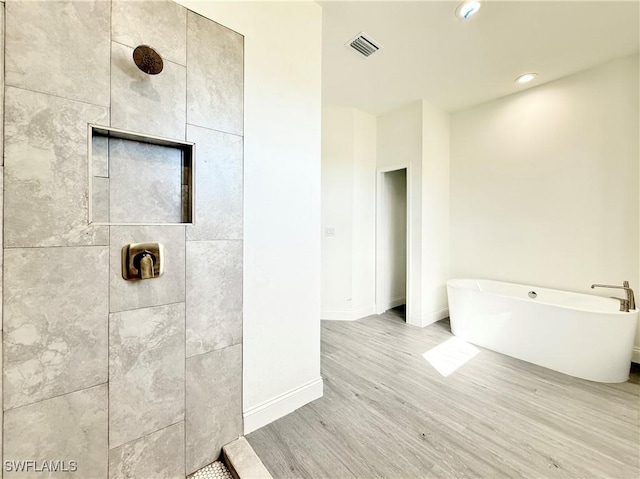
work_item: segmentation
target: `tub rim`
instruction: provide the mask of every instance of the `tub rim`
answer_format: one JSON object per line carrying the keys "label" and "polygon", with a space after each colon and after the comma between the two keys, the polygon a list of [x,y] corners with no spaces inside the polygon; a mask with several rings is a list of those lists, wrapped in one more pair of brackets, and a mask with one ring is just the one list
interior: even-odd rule
{"label": "tub rim", "polygon": [[502,281],[485,278],[455,278],[447,280],[446,284],[447,288],[451,287],[456,289],[463,290],[473,291],[493,296],[549,306],[588,313],[614,315],[623,317],[635,315],[637,320],[640,309],[637,307],[629,312],[621,311],[595,311],[591,309],[587,309],[536,300],[526,297],[516,297],[509,295],[492,292],[473,289],[453,284],[453,282],[460,281],[481,281],[518,286],[539,290],[543,290],[564,293],[571,295],[585,296],[590,298],[613,299],[598,295],[594,295],[572,291],[542,287],[519,283]]}

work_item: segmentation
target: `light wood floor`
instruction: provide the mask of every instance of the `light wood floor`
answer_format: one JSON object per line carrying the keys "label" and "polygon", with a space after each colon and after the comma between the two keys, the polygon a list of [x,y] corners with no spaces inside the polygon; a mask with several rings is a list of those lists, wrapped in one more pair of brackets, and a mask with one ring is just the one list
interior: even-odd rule
{"label": "light wood floor", "polygon": [[406,325],[394,312],[353,322],[322,321],[322,374],[324,378],[324,397],[247,436],[248,440],[274,477],[337,478],[500,478],[507,477],[546,478],[640,478],[639,425],[640,389],[637,372],[632,375],[632,381],[617,385],[601,384],[578,379],[483,349],[478,355],[448,377],[443,377],[423,359],[421,354],[451,337],[447,320],[422,329]]}

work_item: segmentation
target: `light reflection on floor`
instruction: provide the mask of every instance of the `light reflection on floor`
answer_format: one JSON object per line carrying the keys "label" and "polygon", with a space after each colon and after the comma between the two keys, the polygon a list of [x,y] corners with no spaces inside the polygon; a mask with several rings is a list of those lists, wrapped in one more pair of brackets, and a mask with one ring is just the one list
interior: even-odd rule
{"label": "light reflection on floor", "polygon": [[422,355],[425,360],[431,364],[442,376],[446,377],[450,375],[479,353],[479,349],[463,340],[454,336],[428,351]]}

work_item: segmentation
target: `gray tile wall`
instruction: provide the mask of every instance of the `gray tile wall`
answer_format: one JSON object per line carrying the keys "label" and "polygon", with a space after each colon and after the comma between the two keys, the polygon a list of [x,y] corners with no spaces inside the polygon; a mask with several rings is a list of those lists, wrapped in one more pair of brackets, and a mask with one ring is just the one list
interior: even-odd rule
{"label": "gray tile wall", "polygon": [[[108,430],[107,426],[108,408],[107,384],[97,386],[6,411],[4,418],[4,459],[12,461],[23,460],[41,460],[64,461],[69,469],[73,460],[77,463],[77,471],[64,474],[52,474],[47,477],[64,477],[101,478],[107,476],[107,465],[106,456],[108,445]],[[43,477],[43,473],[32,470],[28,472],[15,471],[9,472],[4,469],[4,477],[34,478]]]}
{"label": "gray tile wall", "polygon": [[[180,223],[182,219],[182,175],[181,152],[174,148],[112,138],[108,142],[109,179],[109,200],[111,223],[148,223],[152,224],[171,223]],[[157,192],[157,185],[162,185],[162,190]],[[135,197],[135,204],[131,203]]]}
{"label": "gray tile wall", "polygon": [[[109,120],[109,108],[30,91],[21,87],[14,87],[7,82],[5,93],[5,120],[4,143],[5,167],[5,234],[4,243],[6,247],[66,246],[85,245],[108,245],[108,231],[106,227],[88,225],[88,192],[87,123],[103,124]],[[12,2],[12,9],[7,8],[7,26],[18,20],[9,15],[18,5]],[[30,9],[39,3],[28,3]],[[12,45],[7,40],[7,50]]]}
{"label": "gray tile wall", "polygon": [[170,305],[134,310],[111,314],[109,319],[110,353],[109,363],[110,447],[118,446],[160,429],[184,420],[185,343],[184,338],[184,302]]}
{"label": "gray tile wall", "polygon": [[187,123],[237,135],[243,135],[243,37],[234,32],[199,15],[189,11],[187,17]]}
{"label": "gray tile wall", "polygon": [[62,98],[108,107],[110,103],[109,93],[110,49],[110,3],[106,1],[61,1],[56,2],[40,1],[12,1],[6,3],[5,60],[5,84]]}
{"label": "gray tile wall", "polygon": [[[3,360],[3,461],[44,458],[77,462],[78,473],[53,473],[50,477],[182,477],[219,458],[221,446],[242,434],[242,351],[243,37],[170,1],[83,0],[79,1],[12,1],[0,10],[6,16],[5,45],[5,89],[0,184],[4,178],[4,198],[0,194],[0,216],[4,210],[3,273],[4,278],[1,356]],[[94,145],[94,154],[103,161],[93,161],[94,191],[88,191],[87,122],[152,135],[196,142],[196,200],[194,225],[140,226],[95,226],[88,223],[89,195],[108,206],[93,213],[113,222],[115,214],[143,222],[173,220],[176,214],[131,180],[130,165],[151,154],[143,148],[125,148],[116,159],[106,151],[119,145]],[[166,249],[165,275],[152,281],[126,282],[120,276],[120,249],[129,242],[161,241]],[[164,57],[165,70],[154,78],[140,73],[133,64],[130,53],[139,44],[149,44]],[[180,194],[179,184],[166,185],[173,196]],[[4,473],[4,477],[29,477],[28,473]],[[159,177],[172,177],[172,172],[161,171]]]}
{"label": "gray tile wall", "polygon": [[[115,312],[181,302],[185,302],[185,226],[111,226],[110,267],[110,311]],[[121,274],[121,248],[127,243],[159,242],[165,246],[165,270],[163,275],[156,279],[144,281],[123,281]]]}
{"label": "gray tile wall", "polygon": [[197,144],[198,168],[195,183],[196,200],[198,207],[195,211],[195,224],[187,227],[187,240],[242,239],[243,229],[243,162],[243,140],[240,136],[191,125],[187,126],[187,140]]}
{"label": "gray tile wall", "polygon": [[186,66],[186,57],[187,43],[186,34],[187,10],[176,3],[168,2],[157,9],[156,2],[133,2],[129,0],[113,0],[112,5],[112,41],[134,48],[141,44],[146,44],[151,46],[162,54],[163,59],[171,61],[180,65]]}
{"label": "gray tile wall", "polygon": [[[151,478],[165,479],[184,478],[184,457],[185,453],[184,442],[184,422],[180,422],[123,445],[110,449],[109,454],[109,479],[118,479]],[[158,460],[158,458],[171,458],[171,460]]]}
{"label": "gray tile wall", "polygon": [[4,251],[5,290],[4,295],[4,406],[6,410],[107,382],[108,308],[108,246],[90,247],[42,248],[9,248]]}
{"label": "gray tile wall", "polygon": [[131,47],[112,42],[111,95],[111,127],[157,136],[185,140],[186,107],[185,103],[186,81],[186,67],[165,59],[162,73],[155,75],[148,75],[139,70],[131,59],[133,51]]}
{"label": "gray tile wall", "polygon": [[[4,207],[3,203],[4,193],[4,172],[3,135],[0,135],[0,244],[3,244],[3,215]],[[4,52],[4,38],[5,8],[4,1],[0,6],[0,51]],[[0,303],[1,306],[3,300],[3,249],[0,249]],[[4,91],[4,55],[0,55],[0,91]],[[0,122],[4,123],[4,101],[0,101]],[[3,435],[2,427],[0,427],[0,457],[2,457],[2,449]],[[2,368],[3,362],[2,341],[0,341],[0,368]],[[0,399],[3,395],[3,385],[2,376],[0,373]],[[3,309],[0,305],[0,334],[2,334],[2,311]],[[3,423],[3,408],[0,408],[0,423]],[[2,472],[0,472],[0,477],[2,477]]]}
{"label": "gray tile wall", "polygon": [[242,343],[242,242],[235,240],[230,241],[220,240],[218,241],[187,241],[186,254],[187,273],[186,282],[186,356],[190,357]]}
{"label": "gray tile wall", "polygon": [[[186,459],[187,471],[195,471],[210,463],[211,451],[219,451],[222,447],[242,434],[242,404],[236,399],[241,395],[242,379],[242,344],[233,346],[188,358],[186,364]],[[216,375],[210,372],[216,370]]]}

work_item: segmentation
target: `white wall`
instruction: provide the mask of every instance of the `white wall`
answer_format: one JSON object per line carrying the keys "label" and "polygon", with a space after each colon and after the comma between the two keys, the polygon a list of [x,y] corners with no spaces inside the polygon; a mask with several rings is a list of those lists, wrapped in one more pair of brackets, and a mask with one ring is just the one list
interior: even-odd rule
{"label": "white wall", "polygon": [[353,246],[352,275],[353,288],[352,305],[355,318],[360,318],[375,313],[375,214],[376,168],[377,148],[376,144],[377,128],[377,121],[373,115],[354,109],[354,154],[353,177],[353,227],[352,242]]}
{"label": "white wall", "polygon": [[422,245],[422,304],[419,325],[424,326],[449,316],[446,289],[446,282],[449,278],[450,234],[449,216],[450,194],[449,188],[450,178],[450,114],[423,101],[422,118]]}
{"label": "white wall", "polygon": [[[639,139],[638,56],[623,59],[455,114],[452,118],[451,147],[451,258],[453,277],[488,278],[593,293],[588,287],[594,282],[616,284],[628,279],[636,292],[639,287]],[[609,296],[612,291],[599,291]]]}
{"label": "white wall", "polygon": [[245,434],[322,395],[322,381],[320,376],[320,176],[321,88],[321,7],[312,2],[222,2],[179,0],[181,4],[244,35],[245,39],[244,237],[244,293],[243,403]]}
{"label": "white wall", "polygon": [[[353,213],[354,151],[354,133],[353,110],[349,108],[327,108],[322,110],[322,224],[323,228],[322,249],[321,317],[325,319],[342,318],[349,316],[353,309],[352,295]],[[325,230],[332,229],[334,236],[329,236]]]}
{"label": "white wall", "polygon": [[[375,295],[375,195],[376,121],[373,116],[351,108],[324,108],[322,115],[322,224],[323,228],[322,245],[322,319],[354,320],[374,313]],[[327,228],[334,232],[333,236],[327,235]]]}
{"label": "white wall", "polygon": [[382,212],[381,232],[382,242],[380,246],[382,250],[382,260],[379,267],[382,288],[381,297],[383,309],[389,309],[406,303],[407,243],[407,178],[406,169],[402,169],[384,173],[382,180]]}

